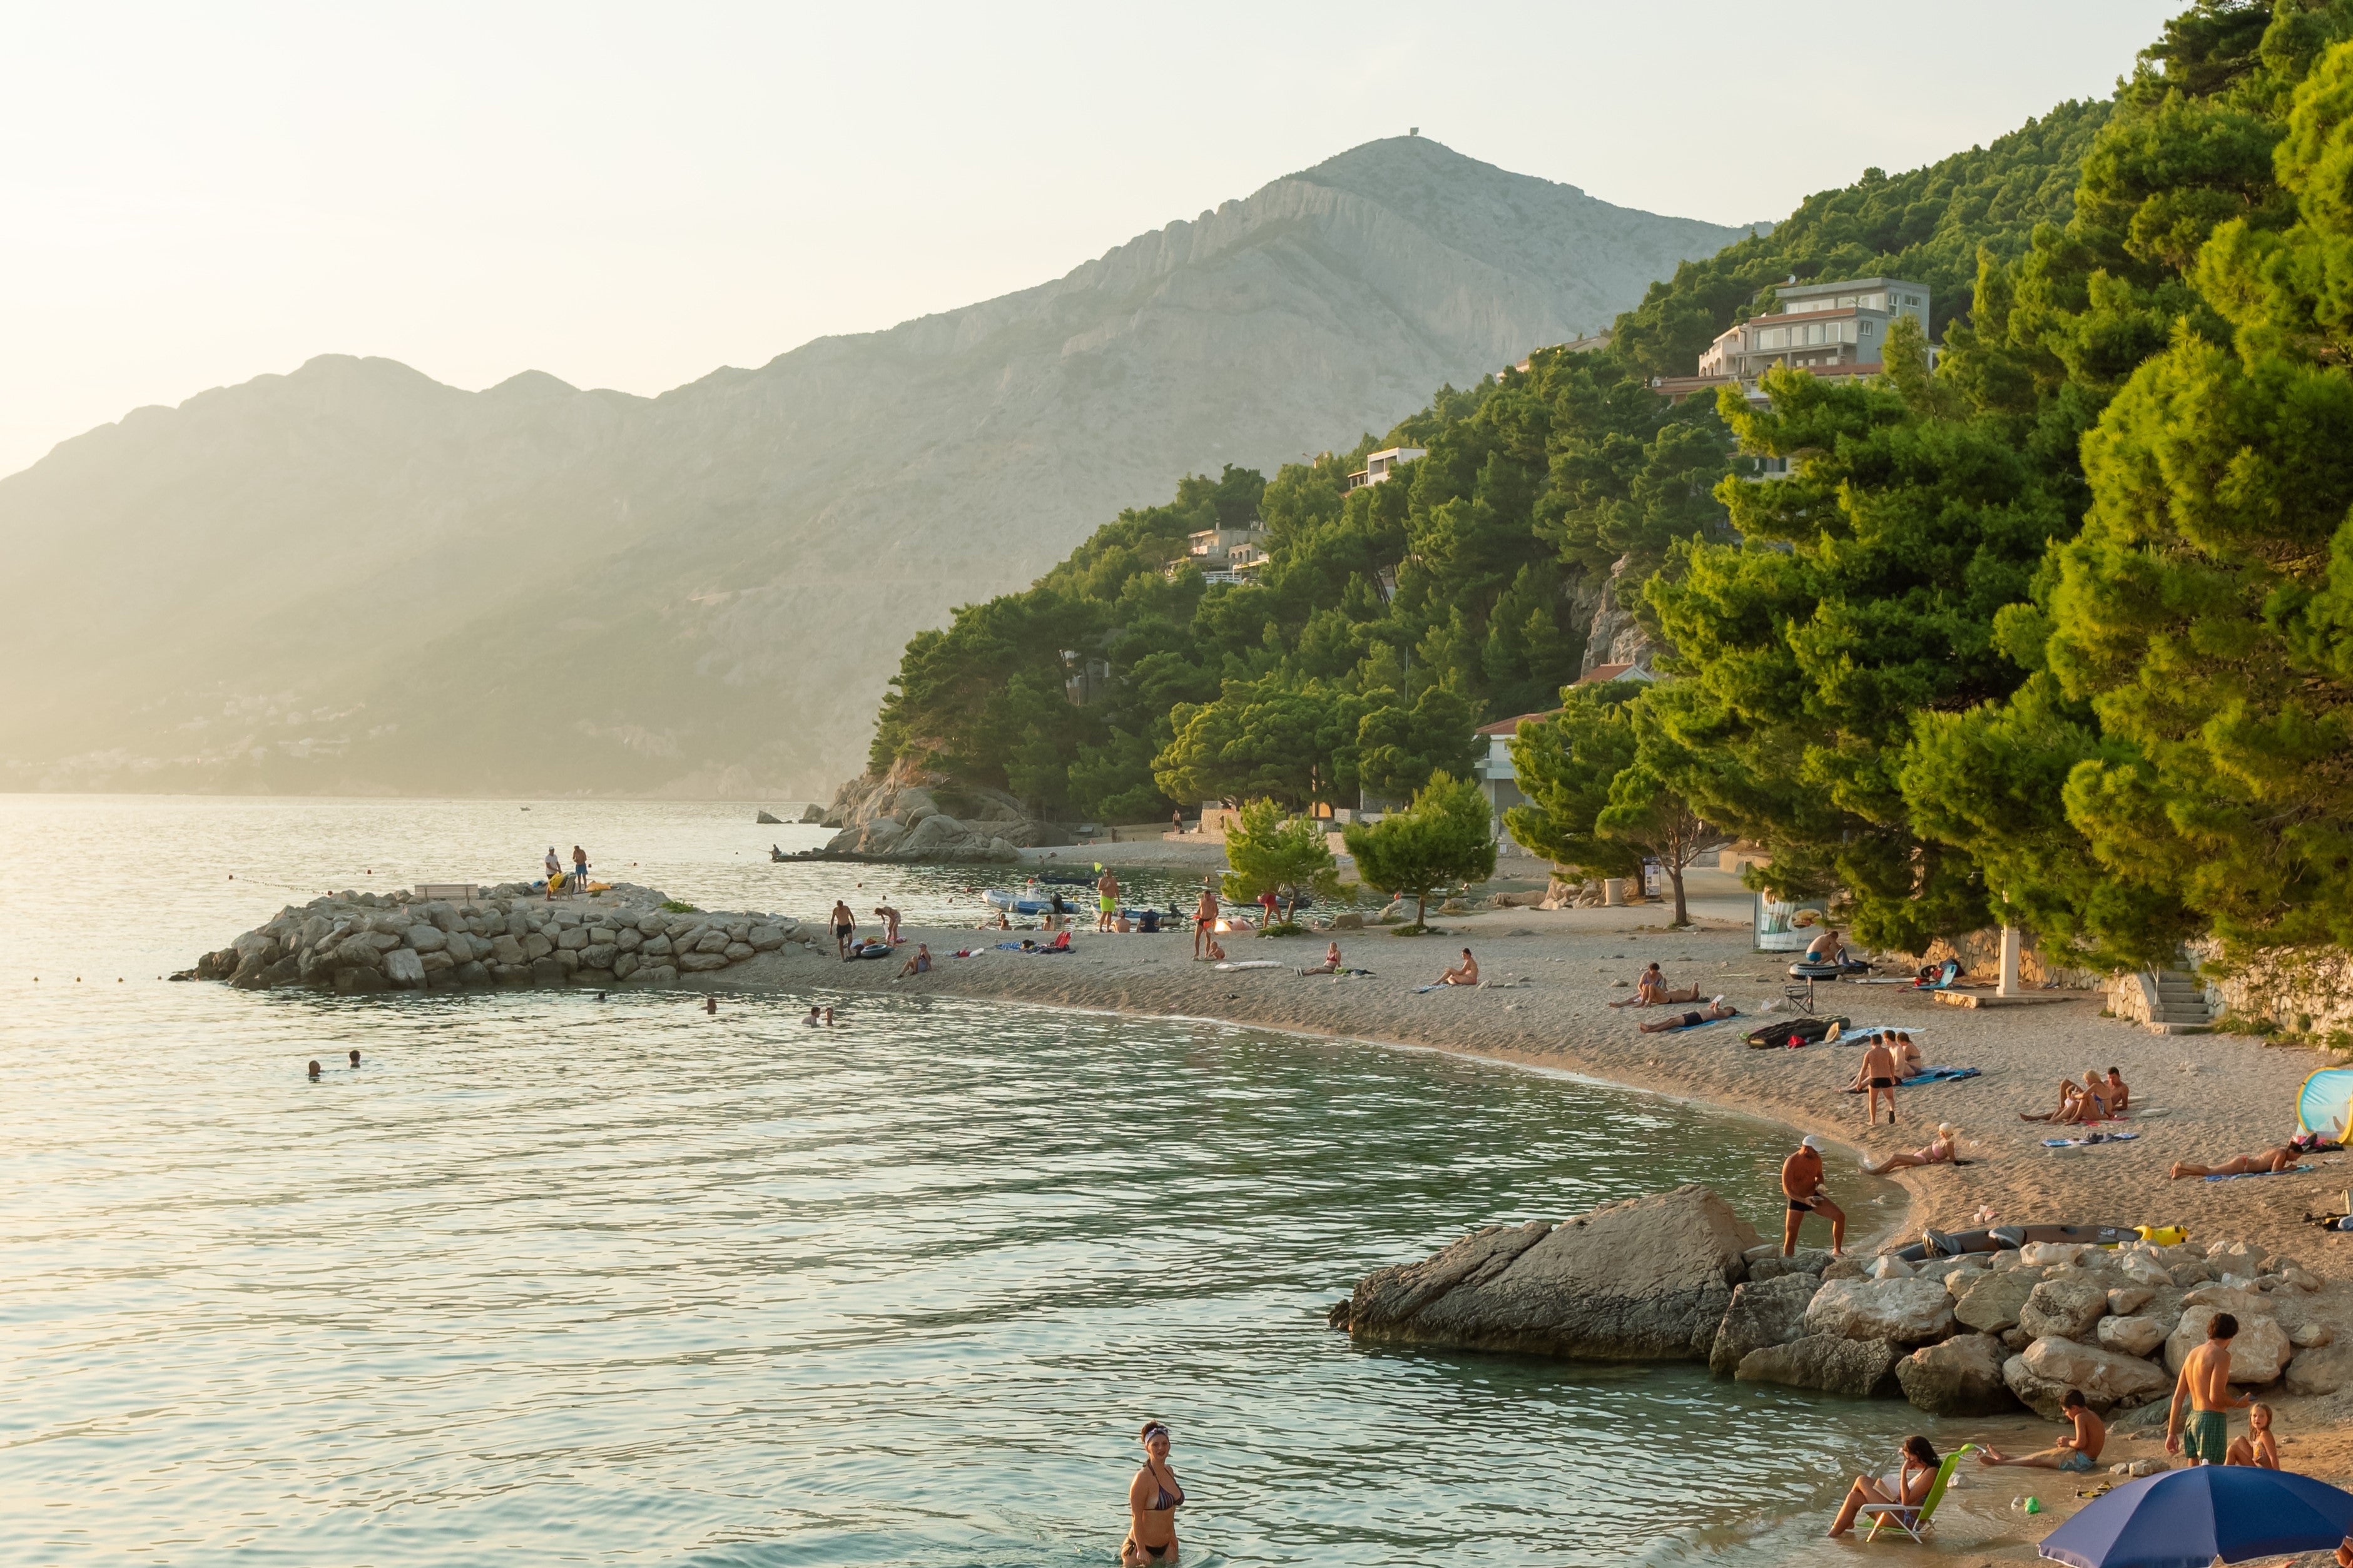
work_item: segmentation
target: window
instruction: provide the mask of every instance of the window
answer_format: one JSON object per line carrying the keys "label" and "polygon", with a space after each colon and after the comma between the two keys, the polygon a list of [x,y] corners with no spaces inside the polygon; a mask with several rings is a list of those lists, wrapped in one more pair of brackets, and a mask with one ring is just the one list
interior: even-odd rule
{"label": "window", "polygon": [[1817,344],[1825,342],[1823,325],[1820,323],[1809,324],[1805,331],[1805,342],[1810,344]]}
{"label": "window", "polygon": [[1887,306],[1887,295],[1875,293],[1862,297],[1859,302],[1861,308],[1874,310],[1884,310]]}
{"label": "window", "polygon": [[1767,350],[1786,347],[1788,342],[1789,328],[1785,327],[1764,329],[1759,335],[1758,348]]}
{"label": "window", "polygon": [[1854,308],[1857,302],[1857,297],[1852,295],[1838,297],[1837,305],[1841,309]]}

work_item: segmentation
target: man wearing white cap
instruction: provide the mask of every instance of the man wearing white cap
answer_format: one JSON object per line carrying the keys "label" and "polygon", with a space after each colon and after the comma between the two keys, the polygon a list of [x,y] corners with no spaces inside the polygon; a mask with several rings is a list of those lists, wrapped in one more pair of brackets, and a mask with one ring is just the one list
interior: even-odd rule
{"label": "man wearing white cap", "polygon": [[1780,1174],[1786,1203],[1783,1257],[1794,1255],[1804,1219],[1810,1215],[1829,1218],[1832,1226],[1832,1256],[1841,1256],[1845,1218],[1842,1211],[1820,1190],[1824,1176],[1820,1138],[1812,1134],[1803,1136],[1800,1148],[1786,1159]]}

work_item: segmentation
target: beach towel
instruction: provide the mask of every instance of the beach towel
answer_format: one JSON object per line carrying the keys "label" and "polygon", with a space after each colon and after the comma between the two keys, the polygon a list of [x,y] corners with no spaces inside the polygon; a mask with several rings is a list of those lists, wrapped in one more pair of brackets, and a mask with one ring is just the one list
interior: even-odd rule
{"label": "beach towel", "polygon": [[1466,990],[1479,988],[1475,986],[1449,985],[1441,981],[1416,988],[1414,994],[1419,994],[1441,989],[1452,989]]}
{"label": "beach towel", "polygon": [[2047,1148],[2071,1148],[2132,1141],[2138,1135],[2131,1132],[2115,1132],[2111,1133],[2095,1133],[2086,1137],[2045,1139],[2041,1142]]}
{"label": "beach towel", "polygon": [[1284,967],[1279,961],[1261,960],[1219,963],[1213,967],[1219,971],[1229,971],[1275,968]]}
{"label": "beach towel", "polygon": [[1918,1073],[1899,1080],[1899,1087],[1911,1087],[1959,1080],[1980,1076],[1981,1068],[1944,1066],[1930,1066],[1925,1068]]}
{"label": "beach towel", "polygon": [[1703,1019],[1697,1023],[1680,1025],[1673,1028],[1658,1032],[1664,1033],[1688,1032],[1711,1026],[1731,1021],[1740,1016],[1736,1013],[1725,1017],[1708,1019]]}
{"label": "beach towel", "polygon": [[[2208,1182],[2217,1182],[2287,1173],[2307,1173],[2315,1168],[2308,1164],[2298,1164],[2284,1171],[2257,1171],[2232,1173],[2208,1175],[2202,1179]],[[2131,1133],[2117,1136],[2131,1137]]]}

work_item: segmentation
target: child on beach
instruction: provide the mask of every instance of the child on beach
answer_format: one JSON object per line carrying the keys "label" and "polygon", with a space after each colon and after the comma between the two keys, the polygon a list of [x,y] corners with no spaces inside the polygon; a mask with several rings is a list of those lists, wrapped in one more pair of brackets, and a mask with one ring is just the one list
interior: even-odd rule
{"label": "child on beach", "polygon": [[2272,1430],[2273,1412],[2268,1405],[2257,1403],[2249,1405],[2250,1433],[2232,1440],[2226,1452],[2225,1464],[2263,1468],[2275,1470],[2280,1468],[2277,1443]]}

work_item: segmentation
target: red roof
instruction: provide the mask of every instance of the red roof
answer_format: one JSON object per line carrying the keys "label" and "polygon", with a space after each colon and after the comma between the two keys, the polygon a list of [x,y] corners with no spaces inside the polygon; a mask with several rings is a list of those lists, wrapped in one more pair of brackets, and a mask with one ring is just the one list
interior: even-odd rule
{"label": "red roof", "polygon": [[1561,710],[1555,710],[1543,712],[1535,712],[1525,714],[1480,728],[1474,732],[1482,736],[1511,736],[1515,734],[1519,724],[1526,721],[1546,719]]}

